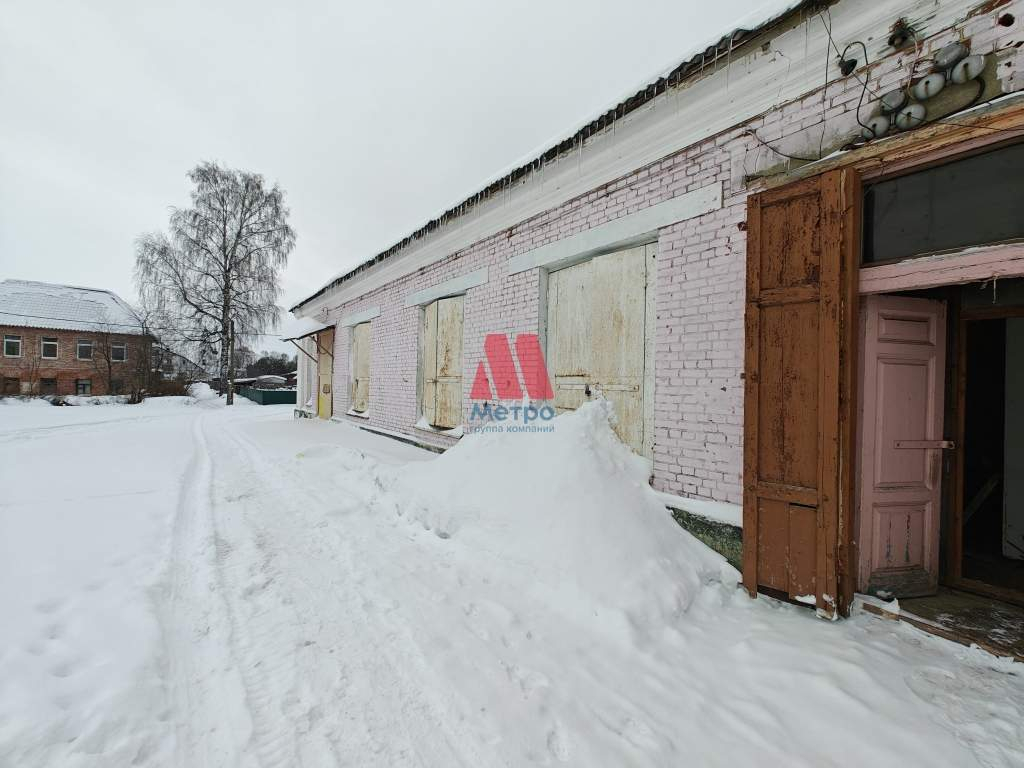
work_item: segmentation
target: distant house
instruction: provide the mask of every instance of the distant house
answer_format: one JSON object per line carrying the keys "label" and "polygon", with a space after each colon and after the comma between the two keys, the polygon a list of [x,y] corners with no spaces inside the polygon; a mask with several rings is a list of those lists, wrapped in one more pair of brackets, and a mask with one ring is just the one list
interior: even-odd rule
{"label": "distant house", "polygon": [[0,281],[0,335],[3,339],[0,354],[0,395],[97,395],[127,393],[138,387],[149,368],[149,343],[141,322],[132,307],[112,291],[22,280]]}

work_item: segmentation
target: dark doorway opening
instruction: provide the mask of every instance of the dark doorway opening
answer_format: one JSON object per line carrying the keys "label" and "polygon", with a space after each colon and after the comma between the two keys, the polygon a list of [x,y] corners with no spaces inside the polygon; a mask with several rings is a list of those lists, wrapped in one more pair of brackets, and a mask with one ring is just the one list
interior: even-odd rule
{"label": "dark doorway opening", "polygon": [[1016,593],[1024,601],[1024,315],[965,320],[963,328],[963,422],[962,491],[959,521],[961,531],[960,578]]}

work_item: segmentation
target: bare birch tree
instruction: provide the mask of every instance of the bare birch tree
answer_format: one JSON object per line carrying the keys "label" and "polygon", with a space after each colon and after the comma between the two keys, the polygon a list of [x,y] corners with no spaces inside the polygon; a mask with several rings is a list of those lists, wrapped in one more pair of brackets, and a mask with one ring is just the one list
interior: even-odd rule
{"label": "bare birch tree", "polygon": [[289,225],[283,190],[278,186],[268,187],[261,175],[224,168],[214,163],[202,163],[188,174],[194,186],[189,207],[172,210],[168,233],[144,234],[137,242],[135,279],[142,302],[160,313],[167,328],[179,337],[180,342],[218,350],[222,383],[226,379],[227,403],[232,405],[236,339],[274,327],[277,323],[280,274],[295,243],[295,233]]}

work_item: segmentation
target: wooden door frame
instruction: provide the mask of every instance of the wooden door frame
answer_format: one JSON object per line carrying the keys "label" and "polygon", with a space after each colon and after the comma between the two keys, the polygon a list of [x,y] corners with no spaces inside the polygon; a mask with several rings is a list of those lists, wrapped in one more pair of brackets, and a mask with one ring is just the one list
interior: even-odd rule
{"label": "wooden door frame", "polygon": [[[915,133],[908,134],[904,142],[871,156],[862,157],[852,164],[862,185],[886,180],[965,158],[1024,140],[1024,105],[1018,100],[1005,109],[997,108],[971,121],[958,122],[955,126],[935,125],[915,145],[911,140]],[[966,323],[986,317],[1005,317],[1010,308],[961,310],[955,322],[948,322],[947,332],[955,335],[955,357],[948,360],[947,365],[955,366],[950,396],[955,404],[954,438],[957,444],[951,475],[952,493],[948,534],[939,546],[946,554],[946,573],[940,572],[940,583],[981,594],[1022,602],[1018,593],[962,577],[962,539],[964,443],[965,349]],[[891,264],[861,266],[861,251],[859,247],[853,254],[858,272],[883,268]],[[903,291],[937,286],[922,275],[920,285],[904,285],[893,291]],[[859,381],[854,381],[849,394],[859,408],[860,401]],[[853,498],[858,497],[859,471],[851,474]],[[855,503],[853,515],[859,514]],[[859,341],[857,353],[861,353]]]}
{"label": "wooden door frame", "polygon": [[1009,307],[981,307],[961,309],[956,325],[956,359],[953,380],[954,392],[950,393],[954,400],[954,432],[957,448],[952,470],[952,492],[949,529],[945,544],[947,567],[942,583],[961,590],[995,598],[1019,605],[1024,605],[1024,593],[962,576],[963,558],[963,523],[964,501],[966,414],[966,393],[967,327],[970,322],[1018,317],[1024,317],[1024,306]]}
{"label": "wooden door frame", "polygon": [[[929,123],[917,129],[870,143],[837,156],[810,163],[786,174],[766,180],[758,191],[768,191],[790,186],[832,170],[846,170],[844,182],[845,198],[854,208],[849,213],[851,224],[843,233],[842,270],[859,278],[862,251],[863,185],[923,169],[1024,140],[1024,94],[975,109],[966,114],[949,116],[955,123]],[[821,576],[837,584],[839,612],[846,615],[854,597],[859,556],[856,532],[860,521],[856,511],[857,479],[856,472],[857,416],[861,393],[857,376],[860,352],[858,279],[850,279],[846,293],[846,305],[840,308],[842,323],[840,338],[849,341],[842,350],[838,439],[839,443],[837,544],[835,570],[826,569]],[[756,547],[756,530],[748,532],[744,539]],[[752,226],[748,220],[748,260]],[[745,559],[751,556],[745,546]],[[752,416],[745,413],[745,423]]]}

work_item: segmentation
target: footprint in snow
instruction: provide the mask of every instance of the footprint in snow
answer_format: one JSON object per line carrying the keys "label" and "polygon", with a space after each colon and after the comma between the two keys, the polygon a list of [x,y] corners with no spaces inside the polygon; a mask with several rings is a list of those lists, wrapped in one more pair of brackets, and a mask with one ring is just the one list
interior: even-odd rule
{"label": "footprint in snow", "polygon": [[76,664],[70,661],[66,661],[58,664],[51,668],[50,673],[53,677],[62,678],[66,678],[74,674],[77,668]]}
{"label": "footprint in snow", "polygon": [[56,612],[67,602],[65,598],[52,598],[41,601],[35,605],[35,609],[38,613],[45,614],[52,614]]}
{"label": "footprint in snow", "polygon": [[505,665],[507,675],[510,681],[516,683],[522,692],[525,699],[528,698],[538,690],[550,687],[550,680],[542,673],[521,667],[515,664],[510,665]]}
{"label": "footprint in snow", "polygon": [[[954,671],[937,667],[923,667],[914,670],[904,678],[909,689],[920,699],[936,708],[933,716],[936,721],[952,727],[957,739],[974,753],[980,763],[987,765],[1024,764],[1024,749],[1019,746],[1024,740],[1024,707],[1020,707],[1020,699],[1012,693],[1016,691],[1015,681],[1003,676],[992,676],[992,669],[981,669],[961,663]],[[993,738],[997,734],[1003,738]]]}
{"label": "footprint in snow", "polygon": [[560,762],[565,763],[569,761],[570,757],[570,750],[567,738],[561,726],[556,722],[553,728],[549,733],[547,739],[547,746],[550,753],[554,758]]}
{"label": "footprint in snow", "polygon": [[45,653],[46,649],[44,645],[38,642],[31,642],[24,646],[23,650],[30,655],[35,656],[41,656]]}

